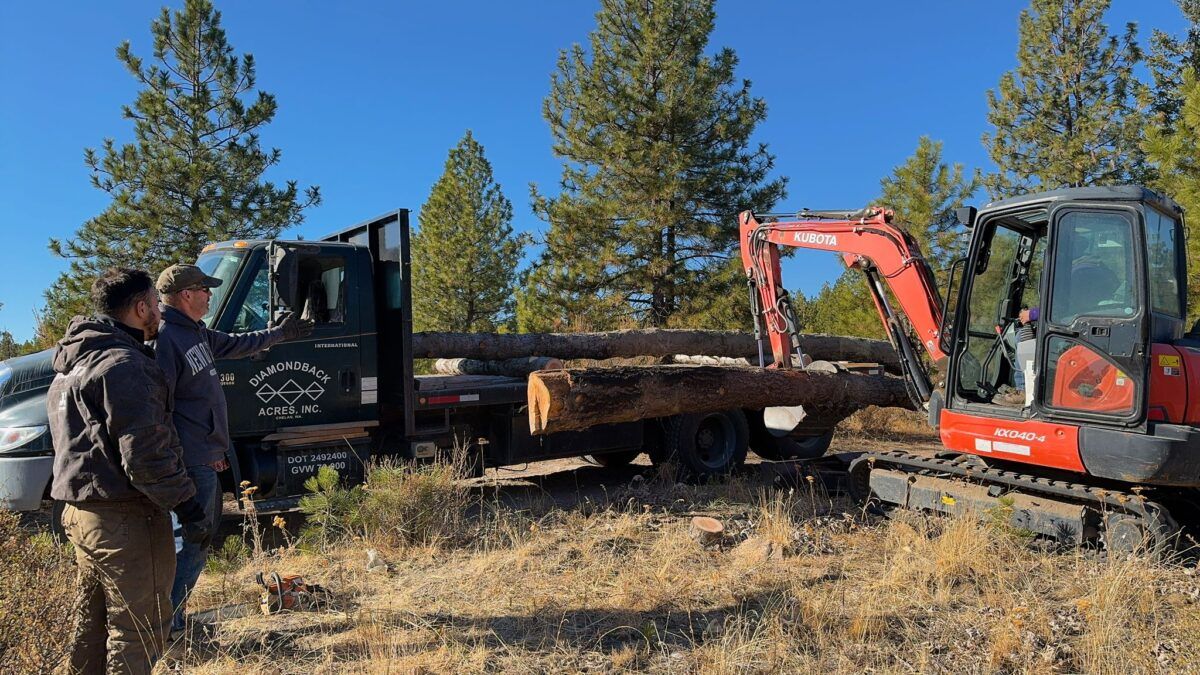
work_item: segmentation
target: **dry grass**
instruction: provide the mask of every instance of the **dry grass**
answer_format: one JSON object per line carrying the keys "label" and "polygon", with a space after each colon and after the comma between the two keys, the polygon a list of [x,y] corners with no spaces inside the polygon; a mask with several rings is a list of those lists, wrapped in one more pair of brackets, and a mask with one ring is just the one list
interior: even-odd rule
{"label": "dry grass", "polygon": [[[1155,563],[1137,558],[1104,558],[1085,551],[1051,551],[987,520],[910,517],[875,520],[813,483],[774,488],[766,471],[710,486],[686,486],[643,475],[602,499],[582,499],[563,509],[543,500],[517,500],[483,481],[444,480],[423,471],[405,470],[372,479],[369,490],[378,500],[371,518],[358,517],[359,528],[311,552],[290,544],[248,560],[240,549],[203,577],[189,605],[192,612],[217,611],[214,642],[188,641],[171,651],[164,666],[199,673],[478,673],[641,672],[674,673],[876,672],[1194,672],[1200,669],[1200,587],[1193,567]],[[252,576],[260,569],[300,574],[333,590],[337,600],[328,611],[261,616]],[[692,515],[715,515],[726,525],[726,540],[704,548],[687,533]],[[387,571],[366,571],[366,548],[377,548],[390,565]]]}
{"label": "dry grass", "polygon": [[931,430],[923,413],[897,408],[885,408],[868,406],[842,421],[838,426],[838,434],[878,439],[907,440],[936,439],[936,434]]}
{"label": "dry grass", "polygon": [[30,673],[44,671],[47,664],[54,664],[62,659],[70,622],[75,575],[70,547],[57,544],[47,533],[32,533],[22,528],[17,514],[0,511],[0,673]]}
{"label": "dry grass", "polygon": [[[302,573],[333,588],[342,602],[330,612],[269,617],[255,615],[220,622],[215,647],[180,657],[190,672],[511,672],[684,672],[707,673],[842,672],[1186,672],[1198,669],[1200,588],[1192,569],[1132,559],[1105,559],[1085,551],[1047,552],[1016,533],[977,520],[910,517],[874,522],[813,486],[777,490],[745,478],[704,488],[637,481],[605,503],[590,501],[576,510],[505,507],[499,500],[477,505],[462,523],[468,536],[411,541],[362,539],[314,555],[288,549],[247,566],[228,587],[246,590],[257,566]],[[687,534],[688,518],[698,512],[722,518],[729,534],[720,546],[704,548]],[[247,600],[247,593],[222,591],[220,579],[205,576],[193,604],[194,610]],[[391,565],[388,574],[366,572],[364,550],[369,546],[381,549]]]}

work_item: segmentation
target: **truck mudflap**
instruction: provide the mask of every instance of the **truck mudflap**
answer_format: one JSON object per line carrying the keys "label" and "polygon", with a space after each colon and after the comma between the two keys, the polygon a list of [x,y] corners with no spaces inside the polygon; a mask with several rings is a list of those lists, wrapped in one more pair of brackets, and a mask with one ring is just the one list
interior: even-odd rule
{"label": "truck mudflap", "polygon": [[850,490],[860,500],[878,502],[895,507],[931,512],[1004,520],[1014,527],[1074,545],[1099,544],[1110,550],[1125,551],[1146,550],[1155,554],[1166,553],[1177,537],[1179,528],[1164,507],[1140,494],[1007,471],[961,460],[929,458],[898,451],[864,454],[850,463]]}

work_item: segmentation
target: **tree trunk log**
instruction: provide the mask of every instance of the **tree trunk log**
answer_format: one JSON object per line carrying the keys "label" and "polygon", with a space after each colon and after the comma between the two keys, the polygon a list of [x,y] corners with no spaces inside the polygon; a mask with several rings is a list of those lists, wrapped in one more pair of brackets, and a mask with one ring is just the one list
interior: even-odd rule
{"label": "tree trunk log", "polygon": [[559,359],[547,357],[526,357],[501,360],[482,360],[462,358],[443,358],[436,361],[434,367],[434,373],[452,375],[498,375],[514,377],[525,377],[536,371],[560,369],[564,367],[563,362]]}
{"label": "tree trunk log", "polygon": [[[412,335],[413,358],[435,358],[458,357],[485,360],[500,360],[533,356],[546,356],[561,359],[602,359],[644,356],[670,357],[679,353],[753,359],[756,364],[758,348],[752,334],[738,331],[639,329],[594,333],[546,333],[514,334],[425,332]],[[801,336],[801,348],[815,360],[869,362],[882,363],[889,371],[898,372],[898,360],[889,342],[860,338],[815,334]]]}
{"label": "tree trunk log", "polygon": [[845,372],[821,373],[808,371],[706,366],[650,366],[602,369],[569,369],[534,373],[529,377],[528,392],[530,430],[534,435],[585,429],[596,425],[640,420],[684,413],[708,413],[735,408],[756,409],[778,406],[804,405],[806,428],[830,428],[855,411],[870,405],[913,409],[902,379],[883,375],[865,375]]}

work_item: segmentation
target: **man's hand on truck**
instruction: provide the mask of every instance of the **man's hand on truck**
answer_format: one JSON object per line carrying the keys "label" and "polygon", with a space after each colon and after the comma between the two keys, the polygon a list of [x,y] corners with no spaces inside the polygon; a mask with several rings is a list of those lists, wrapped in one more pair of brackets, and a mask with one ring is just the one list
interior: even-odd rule
{"label": "man's hand on truck", "polygon": [[308,336],[312,333],[314,326],[314,322],[309,319],[304,319],[295,315],[294,313],[289,312],[284,314],[280,322],[280,328],[286,340],[290,340]]}

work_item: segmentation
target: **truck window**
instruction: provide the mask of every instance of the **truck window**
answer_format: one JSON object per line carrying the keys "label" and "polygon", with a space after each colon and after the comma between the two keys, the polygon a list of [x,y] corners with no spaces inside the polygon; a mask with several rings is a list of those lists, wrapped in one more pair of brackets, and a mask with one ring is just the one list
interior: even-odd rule
{"label": "truck window", "polygon": [[345,321],[345,259],[337,256],[312,256],[302,258],[298,264],[297,300],[292,306],[301,308],[301,316],[318,324],[339,324]]}
{"label": "truck window", "polygon": [[266,265],[260,264],[242,305],[236,314],[232,332],[239,333],[266,329],[270,312],[269,299],[269,283]]}
{"label": "truck window", "polygon": [[215,314],[222,306],[233,285],[233,280],[241,266],[245,255],[243,251],[218,250],[202,254],[197,260],[196,265],[206,274],[223,280],[222,285],[212,289],[213,294],[210,303],[208,312],[202,319],[206,326],[212,326],[215,319]]}

